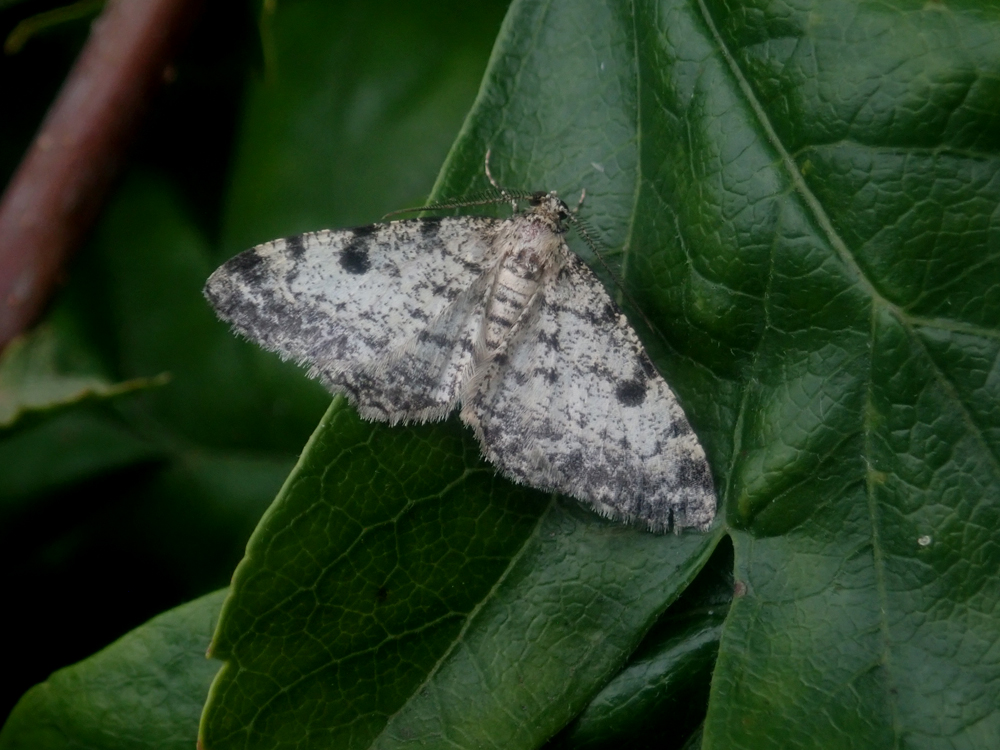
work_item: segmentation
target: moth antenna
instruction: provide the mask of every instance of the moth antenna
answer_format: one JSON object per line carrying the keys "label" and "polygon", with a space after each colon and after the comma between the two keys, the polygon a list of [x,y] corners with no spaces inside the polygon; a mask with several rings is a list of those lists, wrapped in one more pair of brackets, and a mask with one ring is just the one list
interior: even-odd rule
{"label": "moth antenna", "polygon": [[517,212],[517,204],[516,199],[509,195],[508,191],[499,185],[492,175],[490,170],[489,163],[491,152],[491,148],[488,148],[485,155],[485,173],[492,186],[502,195],[507,196],[511,204],[513,211]]}
{"label": "moth antenna", "polygon": [[530,193],[523,191],[505,191],[500,192],[486,191],[475,194],[459,200],[449,200],[413,207],[395,210],[384,215],[381,220],[400,214],[434,210],[442,210],[474,206],[507,203],[518,200],[527,200],[531,197]]}
{"label": "moth antenna", "polygon": [[572,211],[572,212],[577,215],[584,202],[586,196],[586,192],[585,188],[581,190],[580,197],[576,206]]}
{"label": "moth antenna", "polygon": [[[661,339],[665,339],[662,332],[645,313],[625,286],[623,280],[620,280],[607,263],[604,258],[598,243],[591,235],[591,231],[588,225],[576,215],[575,211],[567,216],[567,218],[587,244],[602,267],[627,301],[631,309],[637,311],[651,331],[655,332]],[[581,203],[584,196],[581,195]]]}

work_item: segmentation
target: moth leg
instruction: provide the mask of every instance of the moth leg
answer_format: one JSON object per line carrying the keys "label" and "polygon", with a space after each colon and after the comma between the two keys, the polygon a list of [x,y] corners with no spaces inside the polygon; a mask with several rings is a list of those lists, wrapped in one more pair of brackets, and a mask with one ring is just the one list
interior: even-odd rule
{"label": "moth leg", "polygon": [[492,186],[500,193],[502,197],[510,201],[513,210],[516,214],[518,208],[516,199],[515,199],[502,187],[498,183],[491,174],[489,163],[491,153],[491,149],[488,148],[485,155],[485,173]]}

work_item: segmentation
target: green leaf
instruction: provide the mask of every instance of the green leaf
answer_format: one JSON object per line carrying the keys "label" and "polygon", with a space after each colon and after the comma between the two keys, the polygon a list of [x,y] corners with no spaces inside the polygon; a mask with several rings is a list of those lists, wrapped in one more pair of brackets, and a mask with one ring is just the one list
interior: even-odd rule
{"label": "green leaf", "polygon": [[629,662],[590,702],[577,718],[547,747],[553,750],[558,748],[596,750],[600,748],[681,748],[700,725],[708,695],[710,681],[718,650],[722,628],[733,594],[733,549],[725,540],[719,545],[706,565],[677,602],[670,607],[636,650]]}
{"label": "green leaf", "polygon": [[110,376],[96,349],[91,345],[70,305],[60,302],[38,327],[12,341],[0,356],[0,464],[6,468],[0,474],[0,511],[5,513],[28,504],[32,498],[115,469],[162,456],[162,450],[116,417],[105,403],[127,394],[163,387],[169,382],[169,373],[118,380]]}
{"label": "green leaf", "polygon": [[[651,323],[646,339],[657,364],[678,393],[710,457],[723,503],[723,526],[734,538],[737,598],[725,623],[702,740],[705,747],[985,746],[1000,733],[1000,663],[996,650],[999,547],[991,542],[1000,497],[998,340],[1000,255],[991,219],[999,199],[1000,25],[995,10],[920,3],[893,8],[852,2],[805,3],[794,7],[666,0],[659,3],[513,3],[479,96],[439,179],[435,198],[484,188],[483,155],[491,147],[493,174],[512,188],[587,190],[584,215],[605,242],[634,320]],[[278,502],[257,531],[220,624],[215,653],[225,660],[201,726],[206,747],[296,745],[363,747],[447,742],[457,746],[536,747],[583,709],[705,560],[720,533],[663,538],[608,525],[588,513],[488,478],[469,435],[451,424],[407,430],[365,426],[337,407],[318,430]]]}
{"label": "green leaf", "polygon": [[464,737],[464,743],[493,742],[507,747],[539,745],[582,708],[593,687],[609,678],[668,603],[694,575],[719,537],[701,533],[666,538],[605,521],[581,508],[500,479],[480,458],[475,438],[455,421],[406,430],[362,422],[342,399],[336,400],[275,503],[262,520],[237,571],[211,652],[227,662],[213,686],[201,737],[208,748],[288,742],[342,747],[395,746],[416,738]]}
{"label": "green leaf", "polygon": [[596,695],[573,725],[563,747],[588,749],[629,747],[636,748],[680,748],[688,733],[695,730],[707,699],[709,681],[717,654],[722,618],[709,615],[683,625],[671,621],[671,635],[655,649],[636,658]]}
{"label": "green leaf", "polygon": [[85,399],[105,399],[142,389],[164,385],[169,379],[166,375],[150,378],[136,378],[122,382],[114,383],[86,366],[80,369],[63,363],[67,349],[71,349],[72,343],[66,340],[65,333],[53,326],[51,318],[48,322],[17,338],[8,345],[0,356],[0,430],[11,427],[29,413],[50,411],[74,405]]}
{"label": "green leaf", "polygon": [[[620,666],[658,616],[692,578],[715,545],[718,535],[655,536],[637,529],[612,525],[578,508],[508,484],[480,462],[473,436],[453,422],[411,430],[365,425],[340,405],[318,430],[278,501],[262,522],[239,569],[213,653],[227,660],[206,710],[201,736],[207,748],[289,742],[356,747],[403,744],[410,738],[453,736],[509,747],[534,747],[555,733]],[[466,180],[484,182],[482,163],[485,145],[468,145]],[[509,176],[509,154],[497,153],[496,166]],[[626,147],[631,132],[624,125],[618,130]],[[631,194],[618,201],[625,212],[631,205]],[[594,80],[601,74],[597,64],[589,66]],[[564,64],[579,67],[580,61],[569,57]],[[588,160],[586,172],[601,174]]]}
{"label": "green leaf", "polygon": [[188,750],[194,745],[199,712],[218,665],[205,658],[205,647],[210,638],[226,591],[218,591],[162,614],[129,633],[90,658],[52,674],[48,680],[32,688],[21,699],[0,732],[0,750],[51,750],[86,747],[95,750],[138,750],[145,748]]}
{"label": "green leaf", "polygon": [[497,0],[472,5],[451,0],[443,2],[399,3],[388,0],[336,3],[302,0],[295,3],[265,4],[262,28],[265,67],[261,76],[249,80],[232,173],[232,184],[224,206],[221,262],[237,252],[273,238],[329,227],[371,223],[390,210],[423,202],[429,187],[428,176],[436,174],[477,91],[489,46],[506,4]]}
{"label": "green leaf", "polygon": [[989,218],[1000,197],[997,148],[1000,53],[1000,20],[996,13],[929,5],[895,9],[852,3],[824,3],[779,17],[714,10],[675,16],[670,31],[691,55],[693,41],[719,51],[715,91],[728,91],[747,127],[727,117],[726,130],[734,141],[764,146],[755,165],[749,148],[739,157],[754,180],[741,186],[740,194],[771,182],[775,190],[752,208],[757,217],[772,216],[774,231],[757,253],[765,263],[765,294],[746,311],[764,322],[742,389],[727,494],[735,525],[736,577],[747,593],[735,602],[725,627],[705,730],[705,747],[986,747],[1000,735],[1000,662],[996,651],[999,548],[991,541],[1000,510],[996,357],[1000,301],[992,291],[1000,277],[1000,250]]}

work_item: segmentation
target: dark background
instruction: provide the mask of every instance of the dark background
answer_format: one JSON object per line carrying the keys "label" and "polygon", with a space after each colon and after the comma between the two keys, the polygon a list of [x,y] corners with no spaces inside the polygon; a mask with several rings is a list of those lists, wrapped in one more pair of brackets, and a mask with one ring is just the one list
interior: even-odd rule
{"label": "dark background", "polygon": [[[3,641],[14,656],[5,660],[0,690],[0,724],[23,692],[53,671],[89,655],[159,612],[226,584],[248,538],[328,403],[328,396],[290,367],[235,341],[211,316],[197,292],[208,270],[247,243],[295,231],[376,220],[383,212],[424,199],[473,99],[507,3],[415,3],[398,10],[393,3],[281,3],[282,21],[275,26],[253,1],[214,0],[206,4],[176,63],[176,76],[157,96],[104,212],[71,265],[45,319],[56,331],[67,371],[82,367],[115,382],[169,372],[171,383],[149,391],[32,414],[0,434],[0,587],[4,598]],[[31,38],[19,53],[0,57],[0,169],[6,185],[88,35],[93,16],[53,26]],[[281,185],[253,184],[253,159],[274,156],[253,144],[271,128],[313,128],[302,138],[320,153],[295,154],[287,202],[270,213],[268,193],[282,193]],[[22,19],[59,6],[57,2],[0,3],[0,34],[5,38]],[[317,102],[309,126],[284,116],[282,102]],[[327,42],[302,51],[289,41],[305,34]],[[265,208],[247,207],[259,196]]]}

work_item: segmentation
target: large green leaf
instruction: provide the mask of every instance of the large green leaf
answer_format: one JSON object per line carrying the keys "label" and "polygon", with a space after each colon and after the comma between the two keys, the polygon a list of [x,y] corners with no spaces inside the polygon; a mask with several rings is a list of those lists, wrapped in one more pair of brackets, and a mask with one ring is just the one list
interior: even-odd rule
{"label": "large green leaf", "polygon": [[362,422],[342,400],[336,400],[280,495],[263,519],[234,578],[235,596],[228,599],[212,653],[227,661],[214,685],[202,727],[206,748],[281,743],[365,748],[377,740],[388,746],[454,735],[467,743],[492,742],[505,746],[537,746],[582,708],[593,687],[608,678],[671,599],[690,581],[717,539],[717,535],[658,536],[602,520],[576,506],[506,482],[479,458],[476,440],[455,421],[406,431]]}
{"label": "large green leaf", "polygon": [[[511,187],[589,191],[583,213],[610,247],[609,263],[655,330],[646,338],[655,360],[678,392],[711,458],[735,550],[736,598],[722,636],[703,738],[704,747],[984,746],[1000,732],[1000,658],[997,653],[1000,548],[991,542],[1000,496],[997,396],[999,243],[991,219],[999,199],[1000,25],[994,11],[922,3],[899,7],[842,2],[739,6],[684,0],[608,4],[553,2],[512,5],[478,100],[438,182],[437,197],[483,188],[482,154],[492,147],[494,174]],[[704,560],[720,533],[663,538],[607,524],[588,513],[491,478],[468,434],[453,424],[406,430],[364,425],[335,405],[252,541],[220,624],[214,653],[226,660],[203,719],[203,739],[208,747],[422,745],[536,747],[567,722],[610,677]]]}

